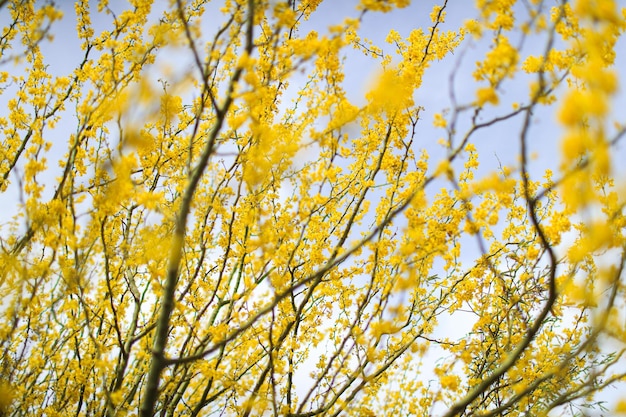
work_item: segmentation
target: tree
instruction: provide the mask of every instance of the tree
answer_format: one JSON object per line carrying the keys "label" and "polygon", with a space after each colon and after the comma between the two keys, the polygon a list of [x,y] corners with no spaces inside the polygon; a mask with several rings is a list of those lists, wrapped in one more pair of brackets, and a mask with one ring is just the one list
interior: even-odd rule
{"label": "tree", "polygon": [[[603,407],[595,395],[625,377],[624,265],[626,254],[623,171],[616,163],[626,128],[624,116],[611,111],[620,76],[614,64],[626,17],[613,1],[481,1],[461,19],[445,19],[455,9],[445,0],[431,7],[430,22],[403,35],[393,29],[380,44],[365,27],[410,4],[401,0],[360,0],[347,19],[328,28],[322,0],[229,0],[216,4],[200,1],[75,2],[75,35],[81,51],[59,58],[58,36],[72,49],[67,29],[72,13],[50,2],[0,1],[5,22],[0,43],[0,93],[4,102],[0,190],[4,195],[0,245],[1,338],[0,411],[10,416],[399,415],[471,416],[584,414],[585,407]],[[374,80],[358,98],[347,89],[352,61],[379,68]],[[428,77],[443,74],[439,109],[424,106]],[[508,147],[507,163],[493,164],[493,146],[500,141]],[[558,139],[541,132],[554,110],[558,116]],[[559,158],[550,157],[552,142],[559,144]],[[469,86],[467,64],[474,67]]]}

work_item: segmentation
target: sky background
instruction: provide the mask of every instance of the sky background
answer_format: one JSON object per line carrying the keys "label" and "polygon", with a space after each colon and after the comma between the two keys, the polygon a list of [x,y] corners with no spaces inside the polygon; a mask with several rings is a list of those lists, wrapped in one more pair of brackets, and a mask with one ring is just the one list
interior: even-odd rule
{"label": "sky background", "polygon": [[[473,101],[477,86],[472,76],[476,61],[490,48],[490,36],[478,41],[467,39],[460,49],[440,62],[434,63],[425,75],[422,87],[416,94],[416,102],[424,107],[417,143],[430,153],[433,168],[446,152],[437,142],[443,135],[443,131],[432,126],[433,115],[450,107],[449,91],[452,86],[460,103]],[[386,53],[392,51],[392,46],[383,41],[392,28],[404,37],[418,27],[427,32],[432,24],[429,17],[433,6],[440,2],[426,1],[414,1],[410,7],[385,14],[365,13],[359,34],[370,39]],[[520,117],[478,133],[474,138],[480,157],[479,177],[498,169],[499,165],[516,165],[519,146]],[[62,75],[71,73],[83,57],[76,35],[72,1],[58,1],[66,16],[51,27],[55,40],[42,45],[50,73]],[[531,164],[531,171],[535,178],[542,178],[545,168],[552,168],[556,173],[558,167],[561,130],[555,120],[556,105],[537,112],[530,133],[530,146],[539,155]],[[345,65],[346,78],[344,85],[350,99],[356,104],[365,103],[365,95],[378,74],[377,62],[362,57],[359,52],[346,50]],[[311,29],[324,34],[328,26],[341,23],[348,16],[357,17],[359,13],[355,8],[356,0],[325,0],[311,20],[302,24],[300,33],[305,34]],[[53,149],[48,158],[51,169],[50,180],[61,173],[55,162],[66,153],[69,135],[76,132],[76,120],[70,105],[54,130]],[[500,107],[487,109],[482,117],[486,120],[491,116],[508,112],[512,101],[528,97],[528,83],[531,78],[520,75],[504,84]],[[473,2],[468,0],[448,0],[446,23],[439,27],[443,30],[455,30],[463,21],[477,16]],[[624,86],[612,104],[615,117],[624,122],[626,105],[626,40],[622,38],[617,48],[616,69]],[[0,205],[0,226],[19,211],[19,193],[15,182],[2,197],[4,203]],[[159,56],[157,63],[166,63],[182,72],[192,69],[191,57],[174,55],[167,51]],[[545,44],[540,37],[527,42],[520,58],[541,52]],[[446,331],[453,325],[456,332],[461,335],[471,327],[470,321],[463,323],[458,320],[442,320],[441,328]],[[103,29],[108,29],[112,18],[108,16],[92,17],[96,34]],[[626,161],[626,146],[622,142],[614,151],[614,161]],[[217,11],[221,5],[218,0],[207,7],[207,16],[215,16],[216,22],[222,19]],[[615,176],[623,182],[626,175],[626,163],[615,165]],[[24,66],[5,63],[0,70],[18,73],[24,70]],[[13,96],[8,88],[0,97],[0,108],[6,108],[6,101]],[[619,391],[610,389],[602,396],[612,402]],[[0,13],[0,24],[7,25],[8,12],[5,7]],[[453,86],[450,85],[450,75],[462,56]],[[112,9],[127,3],[119,0],[111,0]],[[304,85],[307,80],[295,78],[291,83]],[[626,7],[626,1],[620,0],[619,7]],[[471,254],[466,254],[468,263],[474,258]],[[430,356],[434,358],[438,355],[435,349]],[[556,2],[547,0],[548,7]],[[438,190],[434,186],[430,192],[434,193]],[[154,79],[159,78],[155,70]],[[463,55],[461,49],[468,49]]]}
{"label": "sky background", "polygon": [[[473,101],[478,85],[472,76],[476,60],[481,58],[490,46],[490,36],[477,41],[468,36],[458,51],[433,65],[426,71],[422,86],[416,94],[416,103],[424,107],[421,117],[418,142],[431,156],[431,162],[438,161],[446,152],[436,141],[445,134],[431,125],[434,114],[450,108],[450,75],[462,56],[461,66],[455,71],[454,91],[460,104]],[[435,1],[416,1],[407,8],[387,13],[365,13],[359,33],[382,48],[384,53],[393,52],[393,46],[385,43],[384,39],[392,28],[406,37],[413,29],[422,28],[426,33],[432,24],[429,16]],[[76,37],[73,5],[71,1],[58,2],[64,13],[64,18],[52,26],[54,41],[41,44],[50,74],[68,75],[72,72],[84,54]],[[473,138],[479,152],[481,165],[479,172],[486,173],[498,168],[499,164],[515,164],[519,148],[518,137],[521,116],[478,133]],[[529,136],[531,149],[538,155],[531,163],[531,172],[541,175],[546,168],[556,169],[558,165],[561,130],[553,117],[558,106],[551,106],[536,114]],[[365,104],[365,94],[371,87],[379,72],[377,62],[347,48],[345,62],[346,78],[343,86],[354,104]],[[360,14],[356,9],[357,0],[325,0],[311,20],[302,24],[299,32],[304,35],[311,29],[323,34],[328,26],[341,23],[348,16],[356,17]],[[519,73],[514,80],[507,80],[500,94],[501,104],[496,108],[487,106],[481,119],[511,111],[510,104],[528,96],[528,82],[532,79]],[[478,16],[472,1],[450,0],[446,9],[446,22],[439,27],[443,30],[454,30],[464,21]],[[76,131],[76,120],[69,106],[55,130],[59,139],[54,139],[55,154],[62,157],[66,150],[68,135]],[[174,55],[167,51],[160,54],[150,72],[155,81],[159,76],[158,66],[164,63],[177,70],[184,71],[193,70],[190,54]],[[617,48],[616,69],[621,80],[626,80],[626,40],[622,38]],[[521,60],[530,54],[540,53],[545,44],[538,39],[526,41]],[[623,120],[623,111],[626,107],[626,98],[623,87],[614,101],[613,109],[616,116]],[[96,35],[101,30],[109,28],[111,17],[102,14],[92,17]],[[219,1],[209,3],[206,15],[221,21]],[[3,70],[17,74],[25,68],[21,65],[4,64]],[[625,146],[619,144],[615,161],[626,160]],[[12,96],[10,87],[0,97],[0,104],[5,109],[7,100]],[[114,10],[120,10],[125,1],[114,0],[109,3]],[[3,207],[0,211],[0,219],[10,217],[11,208]],[[625,164],[616,164],[617,177],[624,177]],[[296,76],[290,83],[297,88],[298,82],[304,85],[306,78]],[[6,25],[8,14],[6,9],[0,12],[0,23]],[[53,170],[55,165],[51,156],[49,165]],[[626,0],[619,0],[619,5],[626,6]],[[284,104],[288,104],[289,92],[287,92]]]}

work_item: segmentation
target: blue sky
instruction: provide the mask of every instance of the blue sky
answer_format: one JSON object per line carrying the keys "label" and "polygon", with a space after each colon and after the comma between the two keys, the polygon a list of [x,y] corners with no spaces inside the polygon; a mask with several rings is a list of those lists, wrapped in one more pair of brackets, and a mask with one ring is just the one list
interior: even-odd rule
{"label": "blue sky", "polygon": [[[459,51],[431,67],[425,76],[422,88],[416,94],[416,101],[424,107],[418,145],[427,149],[434,164],[446,153],[436,142],[444,133],[432,126],[432,115],[449,107],[450,74],[462,55],[463,59],[457,71],[453,87],[460,102],[472,101],[477,86],[471,74],[475,63],[489,48],[489,37],[479,41],[468,40],[461,48],[468,48],[464,56]],[[361,33],[383,48],[384,52],[391,51],[393,46],[383,43],[390,29],[394,29],[404,36],[417,27],[426,30],[431,26],[429,15],[434,1],[414,1],[410,7],[385,14],[366,13],[361,26]],[[474,141],[479,151],[481,164],[480,173],[484,174],[498,169],[500,163],[515,165],[519,149],[518,137],[521,117],[481,132],[475,136]],[[60,2],[65,12],[65,18],[53,26],[54,42],[42,45],[52,74],[70,74],[83,56],[76,38],[74,16],[71,2]],[[530,144],[539,157],[531,163],[531,172],[538,178],[542,178],[544,169],[558,167],[561,129],[555,121],[556,106],[551,106],[537,113],[531,129]],[[345,86],[349,97],[357,103],[364,102],[364,97],[378,71],[372,60],[362,58],[355,52],[346,55],[346,77]],[[314,29],[323,33],[327,26],[339,23],[347,16],[358,16],[354,0],[326,0],[310,22],[303,24],[301,33]],[[70,106],[57,127],[52,131],[55,135],[53,149],[48,159],[51,169],[50,180],[57,176],[56,160],[62,158],[66,150],[68,136],[76,130],[76,119]],[[510,102],[519,97],[527,97],[528,77],[520,76],[504,84],[501,108],[488,108],[482,117],[486,120],[490,117],[510,110]],[[613,103],[615,117],[625,123],[626,95],[626,40],[622,39],[619,44],[616,70],[625,84]],[[455,30],[463,20],[476,16],[472,2],[463,0],[448,1],[447,22],[440,28]],[[0,225],[19,211],[19,193],[16,181],[2,197],[4,202],[0,208]],[[626,164],[618,162],[626,160],[626,147],[623,143],[615,149],[614,157],[616,177],[623,182],[626,174]],[[190,59],[180,56],[167,56],[161,58],[183,71],[191,67]],[[527,54],[540,52],[544,45],[539,38],[527,42],[522,54],[522,60]],[[96,31],[106,28],[111,18],[105,17],[93,21]],[[3,70],[13,73],[25,70],[23,65],[4,64]],[[10,87],[0,97],[0,106],[4,107],[11,93]],[[0,12],[0,24],[7,23],[7,11]],[[219,2],[209,6],[214,12]],[[120,0],[111,2],[114,8]],[[467,254],[467,261],[471,260],[473,255]],[[617,2],[624,7],[626,0]],[[466,329],[458,329],[461,334]]]}

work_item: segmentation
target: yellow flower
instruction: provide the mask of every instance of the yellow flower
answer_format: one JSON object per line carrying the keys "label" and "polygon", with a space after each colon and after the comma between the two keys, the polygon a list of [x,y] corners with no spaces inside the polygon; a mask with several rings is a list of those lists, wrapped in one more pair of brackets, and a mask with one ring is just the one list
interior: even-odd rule
{"label": "yellow flower", "polygon": [[436,127],[446,128],[447,126],[447,120],[443,117],[441,113],[436,113],[434,116],[433,125]]}
{"label": "yellow flower", "polygon": [[496,106],[499,102],[499,98],[494,88],[490,87],[484,87],[478,89],[476,93],[477,99],[477,106],[484,106],[487,102]]}

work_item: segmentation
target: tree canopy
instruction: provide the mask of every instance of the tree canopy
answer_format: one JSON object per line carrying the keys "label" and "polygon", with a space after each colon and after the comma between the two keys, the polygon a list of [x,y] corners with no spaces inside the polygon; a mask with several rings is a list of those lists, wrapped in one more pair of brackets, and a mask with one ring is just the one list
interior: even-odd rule
{"label": "tree canopy", "polygon": [[[499,0],[411,2],[407,0],[251,0],[195,1],[110,0],[65,2],[0,0],[2,31],[0,39],[0,194],[0,416],[367,416],[382,415],[501,416],[583,415],[606,406],[597,395],[626,378],[625,183],[623,163],[626,116],[617,109],[624,70],[615,64],[625,49],[626,9],[613,0]],[[610,413],[626,412],[626,396],[610,404]]]}

